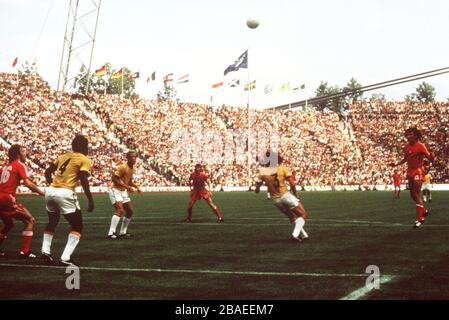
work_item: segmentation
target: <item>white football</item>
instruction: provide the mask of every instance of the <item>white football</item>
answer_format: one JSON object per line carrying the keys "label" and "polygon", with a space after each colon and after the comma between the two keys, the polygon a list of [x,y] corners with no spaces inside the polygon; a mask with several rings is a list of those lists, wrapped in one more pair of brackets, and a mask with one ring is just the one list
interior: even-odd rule
{"label": "white football", "polygon": [[254,29],[258,27],[259,25],[259,20],[252,18],[248,18],[246,22],[246,23],[249,28]]}

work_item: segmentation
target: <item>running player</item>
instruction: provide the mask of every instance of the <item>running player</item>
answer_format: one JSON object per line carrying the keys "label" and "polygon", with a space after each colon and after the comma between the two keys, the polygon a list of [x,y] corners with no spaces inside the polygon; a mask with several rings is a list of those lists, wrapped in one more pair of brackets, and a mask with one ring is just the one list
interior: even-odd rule
{"label": "running player", "polygon": [[[213,203],[212,198],[211,191],[210,193],[211,188],[210,184],[208,180],[208,176],[203,172],[202,164],[196,164],[195,167],[194,172],[191,173],[189,178],[190,198],[188,205],[188,217],[183,221],[188,222],[192,222],[192,212],[194,204],[198,200],[204,199],[217,216],[218,222],[224,222],[222,215],[220,211],[217,206]],[[210,189],[208,191],[206,188],[206,183]]]}
{"label": "running player", "polygon": [[[290,222],[294,225],[292,236],[293,240],[301,242],[308,239],[308,235],[304,229],[304,225],[308,217],[308,215],[298,198],[295,184],[295,180],[290,170],[282,165],[283,159],[279,154],[273,152],[272,157],[277,158],[277,165],[268,164],[268,167],[261,167],[255,192],[259,193],[262,183],[266,185],[273,201],[276,207],[289,218]],[[289,191],[286,182],[288,182],[290,186],[290,193]],[[270,158],[270,152],[265,155]]]}
{"label": "running player", "polygon": [[75,189],[79,180],[83,189],[88,201],[88,212],[94,211],[94,202],[90,191],[88,179],[90,174],[91,160],[87,157],[88,151],[88,141],[83,135],[77,135],[72,142],[72,146],[73,152],[66,153],[58,157],[54,163],[51,163],[45,172],[45,177],[50,186],[45,193],[46,208],[49,220],[44,232],[42,247],[42,259],[49,263],[53,263],[53,259],[51,255],[51,246],[55,231],[60,219],[61,213],[71,226],[71,228],[66,245],[59,262],[62,265],[69,266],[77,264],[72,257],[72,255],[80,240],[83,227],[83,220]]}
{"label": "running player", "polygon": [[425,145],[421,142],[422,134],[415,126],[406,130],[404,134],[408,142],[404,148],[404,158],[398,164],[391,163],[389,164],[393,167],[407,163],[408,168],[407,171],[407,178],[409,186],[411,198],[414,200],[416,208],[416,219],[413,228],[420,228],[426,219],[423,218],[429,214],[425,208],[421,196],[421,189],[424,172],[423,164],[425,156],[431,162],[433,162],[434,158],[432,154],[428,150]]}
{"label": "running player", "polygon": [[[20,220],[24,223],[24,228],[22,232],[22,245],[19,257],[33,259],[37,256],[31,252],[31,245],[33,234],[33,227],[35,223],[35,219],[29,211],[21,204],[16,200],[16,190],[22,180],[24,185],[32,191],[37,193],[43,197],[44,192],[33,183],[29,178],[25,164],[26,158],[26,149],[18,144],[10,146],[8,151],[9,163],[0,170],[0,217],[4,224],[3,228],[0,231],[0,246],[7,237],[7,235],[13,226],[13,219]],[[6,256],[4,252],[0,250],[0,257]]]}
{"label": "running player", "polygon": [[136,152],[131,150],[126,153],[127,161],[118,166],[112,175],[112,181],[113,185],[109,192],[110,199],[115,209],[115,212],[112,218],[108,236],[111,239],[117,239],[116,228],[123,216],[123,219],[119,235],[120,237],[131,236],[127,231],[129,225],[133,214],[133,208],[131,200],[127,192],[133,192],[134,188],[140,193],[141,191],[137,185],[133,181],[133,175],[135,171],[135,165],[137,160],[137,156]]}

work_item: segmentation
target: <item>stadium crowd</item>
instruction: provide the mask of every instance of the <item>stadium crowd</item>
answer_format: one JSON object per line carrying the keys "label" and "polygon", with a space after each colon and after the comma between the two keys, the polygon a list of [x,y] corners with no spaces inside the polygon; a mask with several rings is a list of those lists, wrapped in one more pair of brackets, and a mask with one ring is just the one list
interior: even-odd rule
{"label": "stadium crowd", "polygon": [[[246,108],[223,106],[215,110],[206,105],[171,101],[146,100],[138,98],[125,98],[115,95],[91,94],[86,96],[72,95],[54,91],[39,77],[20,77],[18,86],[16,75],[2,73],[0,77],[0,107],[2,124],[0,135],[7,143],[21,143],[29,149],[31,169],[38,183],[43,183],[43,167],[68,147],[75,133],[82,133],[89,137],[94,165],[92,180],[93,185],[105,185],[109,181],[111,168],[123,159],[124,146],[137,151],[141,159],[136,181],[143,186],[185,185],[195,162],[205,163],[212,182],[215,186],[248,186],[257,175],[258,165],[252,160],[250,168],[252,180],[248,180],[248,163],[246,141],[242,144],[236,133],[247,133],[249,123],[255,150],[265,150],[268,145],[259,145],[258,139],[265,135],[266,142],[275,141],[288,166],[294,169],[299,186],[313,185],[317,186],[391,184],[392,169],[386,164],[400,160],[402,153],[401,148],[404,143],[403,130],[414,125],[423,130],[426,145],[438,156],[432,170],[435,182],[449,182],[447,163],[449,154],[447,128],[449,120],[449,103],[436,103],[432,104],[376,101],[362,101],[351,105],[345,118],[330,112],[283,110],[252,110],[249,114]],[[80,103],[103,122],[104,126],[99,126],[81,111]],[[4,160],[5,149],[0,149]]]}

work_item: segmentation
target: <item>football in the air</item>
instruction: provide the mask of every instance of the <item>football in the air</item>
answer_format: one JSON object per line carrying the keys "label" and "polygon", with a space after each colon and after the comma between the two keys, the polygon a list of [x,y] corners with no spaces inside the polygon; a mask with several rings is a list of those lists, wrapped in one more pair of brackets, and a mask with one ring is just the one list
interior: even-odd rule
{"label": "football in the air", "polygon": [[259,20],[258,20],[254,18],[248,18],[246,22],[247,26],[252,29],[254,29],[258,27],[259,25]]}

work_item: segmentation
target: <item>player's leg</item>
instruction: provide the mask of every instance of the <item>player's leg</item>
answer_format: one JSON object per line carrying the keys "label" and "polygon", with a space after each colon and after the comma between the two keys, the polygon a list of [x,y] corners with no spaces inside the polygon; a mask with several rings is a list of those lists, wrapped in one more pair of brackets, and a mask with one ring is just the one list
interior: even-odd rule
{"label": "player's leg", "polygon": [[115,210],[111,220],[110,228],[108,232],[108,237],[112,239],[116,239],[117,238],[116,231],[117,226],[119,223],[121,218],[124,214],[125,212],[123,206],[123,200],[122,195],[120,190],[113,188],[109,191],[109,196],[112,204]]}
{"label": "player's leg", "polygon": [[72,213],[68,213],[64,214],[64,218],[67,220],[71,227],[71,231],[69,233],[67,243],[64,250],[60,260],[61,264],[66,265],[77,265],[71,257],[77,246],[80,240],[83,228],[83,223],[81,211],[78,209]]}
{"label": "player's leg", "polygon": [[307,213],[300,201],[292,193],[288,192],[281,197],[282,204],[286,207],[293,213],[296,218],[294,222],[294,228],[292,234],[293,238],[298,240],[305,224],[308,217]]}
{"label": "player's leg", "polygon": [[33,236],[33,228],[35,223],[35,219],[27,209],[23,205],[19,204],[18,205],[14,218],[23,222],[24,226],[22,233],[22,245],[20,253],[20,256],[24,258],[29,258],[33,259],[37,256],[31,252],[31,244]]}
{"label": "player's leg", "polygon": [[412,177],[409,177],[409,181],[410,193],[411,197],[415,203],[416,213],[416,219],[413,227],[416,228],[421,226],[424,222],[424,215],[426,212],[423,202],[421,198],[421,188],[422,184],[421,179],[419,175],[416,175]]}
{"label": "player's leg", "polygon": [[[3,222],[3,227],[0,231],[0,246],[7,237],[8,234],[11,229],[12,229],[13,225],[13,220],[10,216],[3,213],[0,213],[0,218]],[[4,252],[0,250],[0,257],[6,256]]]}
{"label": "player's leg", "polygon": [[207,203],[209,206],[213,211],[216,215],[219,223],[224,221],[222,217],[222,215],[220,211],[216,205],[214,204],[210,195],[210,194],[204,198]]}
{"label": "player's leg", "polygon": [[198,195],[196,191],[194,190],[192,190],[190,194],[190,199],[188,205],[188,209],[187,207],[188,214],[184,221],[187,222],[192,222],[192,216],[193,208],[195,204],[198,199]]}
{"label": "player's leg", "polygon": [[54,199],[56,188],[48,188],[45,193],[45,198],[46,208],[48,219],[48,223],[44,230],[41,252],[41,258],[47,263],[52,263],[53,259],[51,255],[51,246],[55,231],[60,219],[60,213],[59,208],[57,204]]}
{"label": "player's leg", "polygon": [[123,217],[122,225],[120,231],[120,236],[130,236],[130,235],[127,231],[129,225],[131,221],[133,214],[133,206],[131,201],[128,201],[123,203],[123,209],[124,207],[125,214]]}

